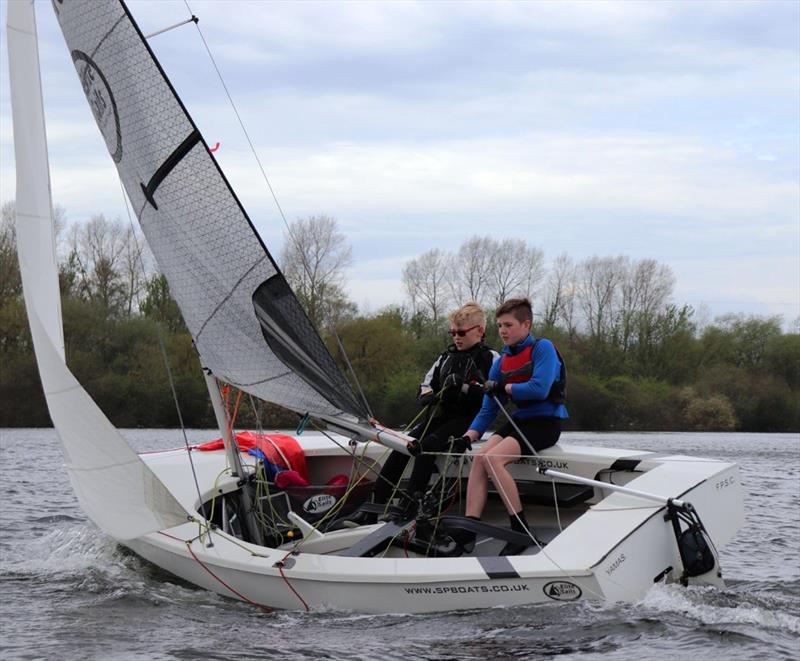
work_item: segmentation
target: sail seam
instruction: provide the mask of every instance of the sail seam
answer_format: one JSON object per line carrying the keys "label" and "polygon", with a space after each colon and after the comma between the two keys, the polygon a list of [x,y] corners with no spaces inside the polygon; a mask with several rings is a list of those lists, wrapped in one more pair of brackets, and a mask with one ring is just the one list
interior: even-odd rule
{"label": "sail seam", "polygon": [[244,383],[239,382],[227,381],[228,383],[237,387],[248,387],[265,383],[287,376],[291,376],[295,373],[291,371],[287,371],[280,374],[256,381],[252,382]]}
{"label": "sail seam", "polygon": [[20,34],[25,35],[36,37],[36,33],[34,32],[23,30],[16,27],[15,26],[7,25],[7,31],[12,31]]}
{"label": "sail seam", "polygon": [[40,220],[50,222],[51,219],[50,216],[39,215],[26,213],[22,211],[15,210],[15,215],[18,217],[22,217],[31,219],[36,220]]}
{"label": "sail seam", "polygon": [[81,472],[85,473],[105,470],[111,468],[121,467],[129,465],[137,465],[141,463],[140,459],[137,454],[135,458],[127,461],[105,464],[101,466],[83,467],[78,467],[68,464],[63,464],[68,471],[77,472]]}
{"label": "sail seam", "polygon": [[195,336],[195,341],[198,341],[206,326],[222,307],[231,297],[238,288],[241,283],[262,263],[267,256],[263,255],[246,271],[242,275],[237,281],[226,296],[222,299],[203,323]]}
{"label": "sail seam", "polygon": [[82,386],[79,384],[65,388],[56,390],[46,390],[45,393],[47,395],[57,395],[66,393],[77,390],[83,390]]}
{"label": "sail seam", "polygon": [[122,22],[126,17],[125,13],[119,18],[99,41],[94,49],[91,53],[90,57],[94,58],[94,57],[100,49],[103,44],[106,40],[116,29]]}

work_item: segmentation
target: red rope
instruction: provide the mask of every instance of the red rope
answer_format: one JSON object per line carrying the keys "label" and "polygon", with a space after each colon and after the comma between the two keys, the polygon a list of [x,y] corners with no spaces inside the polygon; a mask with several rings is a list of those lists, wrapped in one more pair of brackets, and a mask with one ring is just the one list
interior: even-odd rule
{"label": "red rope", "polygon": [[[229,419],[228,432],[228,437],[232,437],[233,429],[238,412],[239,407],[242,394],[242,390],[238,390],[233,412]],[[227,397],[226,399],[226,409],[227,407]]]}
{"label": "red rope", "polygon": [[163,532],[159,531],[160,534],[177,541],[185,542],[189,552],[195,561],[207,572],[222,585],[235,595],[244,601],[261,609],[267,612],[274,612],[276,609],[263,605],[250,599],[239,592],[229,585],[212,571],[196,556],[191,547],[191,543]]}
{"label": "red rope", "polygon": [[291,591],[292,591],[302,604],[304,608],[307,612],[310,610],[308,605],[302,597],[292,585],[286,577],[283,570],[283,561],[291,554],[287,554],[284,559],[277,563],[277,567],[283,579]]}

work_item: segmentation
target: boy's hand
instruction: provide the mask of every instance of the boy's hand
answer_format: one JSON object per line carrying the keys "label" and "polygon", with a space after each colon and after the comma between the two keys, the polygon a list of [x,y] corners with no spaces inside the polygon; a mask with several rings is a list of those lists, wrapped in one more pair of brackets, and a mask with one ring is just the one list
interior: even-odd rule
{"label": "boy's hand", "polygon": [[483,390],[485,394],[492,395],[498,395],[505,394],[504,384],[500,381],[490,380],[486,380],[483,385]]}
{"label": "boy's hand", "polygon": [[472,450],[472,442],[469,436],[464,435],[464,436],[453,438],[450,439],[451,445],[451,452],[459,454],[463,454],[467,449]]}
{"label": "boy's hand", "polygon": [[419,404],[424,407],[433,404],[437,401],[437,395],[432,391],[428,391],[419,395],[417,399]]}
{"label": "boy's hand", "polygon": [[435,403],[437,399],[436,394],[431,388],[423,388],[419,391],[419,395],[417,395],[417,400],[420,406],[429,406]]}

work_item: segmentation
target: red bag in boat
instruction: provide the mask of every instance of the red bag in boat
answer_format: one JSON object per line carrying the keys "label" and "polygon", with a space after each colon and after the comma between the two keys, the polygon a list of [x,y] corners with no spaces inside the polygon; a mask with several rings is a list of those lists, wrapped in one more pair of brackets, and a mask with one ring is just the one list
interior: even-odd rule
{"label": "red bag in boat", "polygon": [[291,470],[285,470],[278,473],[275,478],[275,484],[277,488],[284,489],[293,486],[299,486],[303,487],[310,486],[309,482],[300,475],[297,471]]}
{"label": "red bag in boat", "polygon": [[345,487],[349,484],[349,480],[348,476],[343,474],[339,474],[331,478],[326,484],[326,486],[333,487]]}
{"label": "red bag in boat", "polygon": [[[296,471],[299,476],[309,484],[308,472],[304,453],[302,448],[294,437],[278,433],[268,434],[259,434],[247,431],[236,433],[236,441],[241,451],[256,448],[263,452],[268,461],[291,471]],[[196,446],[196,449],[202,451],[212,451],[225,449],[222,438]]]}

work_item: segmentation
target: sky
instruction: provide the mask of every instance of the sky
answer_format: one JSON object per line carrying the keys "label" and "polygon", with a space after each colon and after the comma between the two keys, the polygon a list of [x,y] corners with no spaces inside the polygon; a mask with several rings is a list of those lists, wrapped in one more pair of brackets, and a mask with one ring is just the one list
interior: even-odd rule
{"label": "sky", "polygon": [[[405,263],[432,248],[454,251],[471,236],[515,237],[543,250],[547,264],[564,251],[577,261],[595,255],[654,259],[671,267],[677,279],[673,301],[692,305],[707,320],[725,313],[781,315],[790,327],[800,315],[800,3],[792,1],[726,2],[289,2],[188,0],[131,1],[128,5],[146,35],[195,15],[288,221],[320,213],[336,218],[353,251],[354,262],[347,275],[347,293],[365,312],[405,300],[400,276]],[[65,206],[69,222],[100,214],[128,219],[114,167],[87,105],[48,0],[36,2],[54,203]],[[191,23],[148,40],[209,144],[221,143],[215,155],[272,253],[279,256],[285,227],[195,26]],[[0,0],[3,26],[0,54],[0,201],[13,199],[15,183],[5,32],[6,0]]]}

